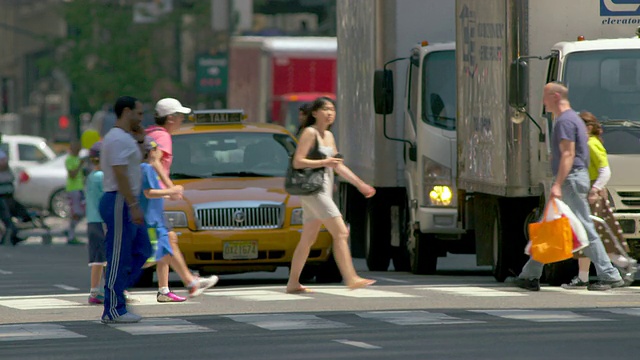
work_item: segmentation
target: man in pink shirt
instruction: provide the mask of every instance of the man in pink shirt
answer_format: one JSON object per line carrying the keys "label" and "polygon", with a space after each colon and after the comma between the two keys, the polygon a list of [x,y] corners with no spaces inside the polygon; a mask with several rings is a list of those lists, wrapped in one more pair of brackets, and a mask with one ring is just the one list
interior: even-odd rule
{"label": "man in pink shirt", "polygon": [[163,98],[156,103],[155,110],[155,124],[146,129],[147,135],[154,139],[163,153],[161,161],[162,169],[156,169],[161,179],[161,185],[163,188],[172,187],[173,184],[169,177],[170,169],[173,157],[172,152],[172,144],[171,133],[178,129],[181,125],[184,119],[185,115],[191,113],[191,109],[183,106],[179,101],[173,98]]}

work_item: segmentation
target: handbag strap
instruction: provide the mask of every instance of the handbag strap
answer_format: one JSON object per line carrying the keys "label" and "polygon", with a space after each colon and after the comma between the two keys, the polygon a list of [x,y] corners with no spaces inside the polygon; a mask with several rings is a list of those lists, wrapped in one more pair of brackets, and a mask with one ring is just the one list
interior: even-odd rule
{"label": "handbag strap", "polygon": [[543,215],[543,222],[546,221],[548,210],[549,212],[551,207],[552,208],[555,215],[559,213],[559,211],[555,198],[549,198],[545,207]]}

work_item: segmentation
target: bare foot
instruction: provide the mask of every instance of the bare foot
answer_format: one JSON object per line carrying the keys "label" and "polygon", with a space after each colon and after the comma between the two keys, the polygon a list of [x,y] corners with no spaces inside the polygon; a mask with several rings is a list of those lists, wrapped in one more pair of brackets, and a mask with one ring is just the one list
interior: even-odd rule
{"label": "bare foot", "polygon": [[367,287],[374,284],[376,280],[369,279],[365,279],[361,278],[353,283],[346,286],[350,289],[353,290]]}
{"label": "bare foot", "polygon": [[310,289],[301,285],[297,287],[290,287],[292,288],[287,287],[286,292],[288,294],[299,294],[308,293],[312,293],[314,292]]}

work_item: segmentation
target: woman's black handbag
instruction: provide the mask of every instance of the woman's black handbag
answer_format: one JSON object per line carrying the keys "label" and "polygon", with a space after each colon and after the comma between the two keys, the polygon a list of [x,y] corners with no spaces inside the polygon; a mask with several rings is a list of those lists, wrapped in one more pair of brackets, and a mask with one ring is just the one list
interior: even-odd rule
{"label": "woman's black handbag", "polygon": [[[285,179],[285,190],[291,195],[312,195],[320,191],[323,187],[325,167],[315,168],[294,169],[293,165],[293,155],[290,159]],[[315,145],[306,158],[310,159],[323,159],[324,155],[319,152],[317,137],[316,140]]]}

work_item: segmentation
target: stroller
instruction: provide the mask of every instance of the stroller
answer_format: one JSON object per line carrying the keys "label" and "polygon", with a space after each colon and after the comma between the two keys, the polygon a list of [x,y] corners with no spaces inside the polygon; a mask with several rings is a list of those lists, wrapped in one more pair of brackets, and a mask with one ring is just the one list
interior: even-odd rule
{"label": "stroller", "polygon": [[[48,214],[46,211],[39,211],[31,209],[27,209],[24,205],[15,200],[12,196],[5,196],[4,200],[10,212],[13,224],[16,229],[16,234],[13,234],[10,242],[14,245],[22,241],[26,240],[26,236],[22,237],[21,230],[39,229],[44,231],[40,235],[43,244],[51,244],[52,242],[51,228],[46,224],[44,220]],[[3,226],[3,235],[7,231],[6,226]]]}

